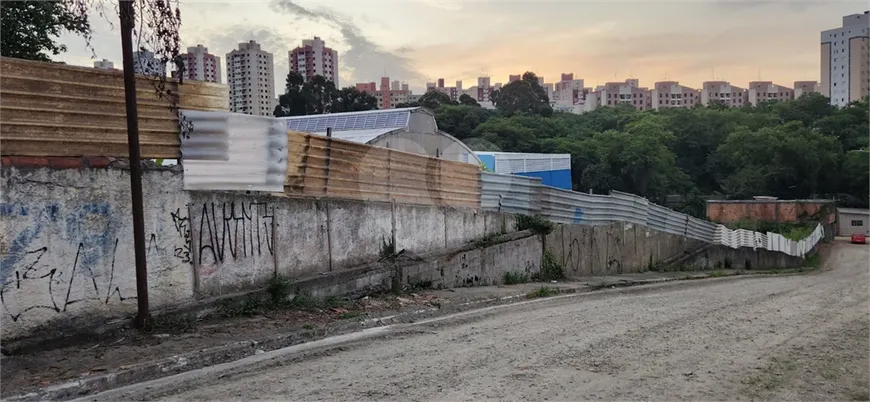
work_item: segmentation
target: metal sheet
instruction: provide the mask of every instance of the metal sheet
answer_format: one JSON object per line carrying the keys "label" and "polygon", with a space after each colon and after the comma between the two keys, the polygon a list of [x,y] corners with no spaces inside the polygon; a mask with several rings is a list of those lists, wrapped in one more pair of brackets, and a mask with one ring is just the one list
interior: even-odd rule
{"label": "metal sheet", "polygon": [[481,209],[517,214],[536,214],[540,212],[540,199],[539,195],[541,179],[537,178],[485,172],[481,172]]}
{"label": "metal sheet", "polygon": [[287,158],[288,138],[283,123],[272,118],[225,112],[209,112],[185,110],[181,113],[192,125],[192,130],[181,138],[181,151],[184,170],[184,189],[189,190],[242,190],[282,192],[287,171]]}

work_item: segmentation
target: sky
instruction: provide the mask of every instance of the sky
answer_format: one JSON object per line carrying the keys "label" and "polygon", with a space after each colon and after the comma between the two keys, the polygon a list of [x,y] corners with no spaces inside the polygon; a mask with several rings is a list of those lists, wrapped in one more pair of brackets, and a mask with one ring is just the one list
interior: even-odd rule
{"label": "sky", "polygon": [[[465,89],[475,85],[479,76],[492,76],[492,83],[507,82],[508,75],[533,71],[548,82],[558,81],[561,73],[572,73],[588,87],[629,78],[639,79],[641,86],[652,87],[655,81],[672,80],[697,89],[704,80],[726,80],[739,87],[758,79],[789,86],[797,80],[820,80],[820,31],[840,27],[842,16],[866,11],[866,1],[743,1],[733,0],[631,1],[596,1],[408,0],[384,1],[350,0],[299,1],[295,0],[215,1],[179,0],[182,18],[181,39],[184,48],[201,44],[222,59],[241,42],[254,39],[275,56],[276,87],[282,87],[289,68],[288,51],[316,35],[339,53],[340,87],[379,80],[383,76],[407,82],[415,93],[422,93],[426,83],[444,77],[447,87],[462,79]],[[68,52],[55,58],[70,64],[93,66],[93,57],[112,60],[119,69],[121,65],[120,37],[115,16],[101,17],[95,11],[91,19],[94,32],[91,52],[82,38],[64,33],[59,40],[68,46]]]}

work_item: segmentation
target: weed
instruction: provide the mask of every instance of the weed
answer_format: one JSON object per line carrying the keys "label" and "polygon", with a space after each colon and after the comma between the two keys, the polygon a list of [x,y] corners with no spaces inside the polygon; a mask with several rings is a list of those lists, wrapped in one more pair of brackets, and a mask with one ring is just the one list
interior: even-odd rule
{"label": "weed", "polygon": [[529,278],[528,275],[522,272],[505,272],[503,276],[503,283],[506,285],[511,285],[524,283],[528,282]]}
{"label": "weed", "polygon": [[870,391],[860,391],[852,392],[850,395],[851,399],[855,401],[870,401]]}
{"label": "weed", "polygon": [[709,277],[713,278],[722,277],[728,276],[729,275],[725,272],[719,271],[712,271],[709,275]]}
{"label": "weed", "polygon": [[565,275],[563,267],[558,263],[552,253],[546,250],[543,254],[540,267],[540,271],[532,278],[539,281],[548,281],[565,279]]}
{"label": "weed", "polygon": [[328,308],[345,308],[349,306],[351,302],[347,299],[334,296],[328,298],[325,302],[325,306]]}
{"label": "weed", "polygon": [[344,312],[339,315],[339,319],[351,319],[356,318],[360,316],[360,312],[351,311],[347,311],[349,312]]}
{"label": "weed", "polygon": [[432,289],[433,285],[433,281],[429,280],[425,280],[427,281],[420,281],[409,284],[409,290],[412,291],[417,291],[428,290]]}
{"label": "weed", "polygon": [[251,316],[255,315],[261,312],[264,306],[264,304],[261,298],[254,296],[249,296],[240,301],[237,301],[229,299],[225,299],[219,303],[219,309],[222,315],[226,317]]}
{"label": "weed", "polygon": [[539,298],[550,297],[559,293],[556,289],[545,286],[543,286],[538,289],[534,291],[527,294],[527,298],[531,299],[535,298]]}
{"label": "weed", "polygon": [[286,303],[290,291],[291,285],[290,281],[285,278],[278,276],[274,276],[269,282],[267,288],[267,292],[269,296],[269,300],[274,307]]}
{"label": "weed", "polygon": [[308,330],[313,330],[315,328],[314,325],[310,324],[304,324],[302,327],[303,329]]}
{"label": "weed", "polygon": [[390,260],[394,259],[397,255],[395,242],[392,238],[388,241],[385,236],[382,236],[382,240],[380,252],[380,260]]}
{"label": "weed", "polygon": [[171,315],[163,315],[155,316],[152,320],[148,321],[147,325],[143,330],[148,333],[155,332],[162,332],[179,333],[188,332],[196,328],[196,320],[189,315]]}
{"label": "weed", "polygon": [[742,220],[727,226],[732,229],[745,229],[764,233],[767,232],[777,233],[788,239],[796,241],[802,240],[812,234],[819,222],[814,221],[810,221],[798,223],[785,223],[767,222],[748,220]]}
{"label": "weed", "polygon": [[718,270],[723,268],[723,263],[722,261],[718,261],[714,264],[714,268]]}
{"label": "weed", "polygon": [[840,373],[839,368],[838,370],[837,365],[830,361],[823,364],[819,369],[819,373],[824,379],[829,380],[833,380],[839,377]]}
{"label": "weed", "polygon": [[308,293],[304,292],[298,292],[294,297],[289,303],[290,307],[306,310],[307,309],[312,309],[317,308],[321,306],[321,302],[312,296]]}
{"label": "weed", "polygon": [[804,264],[805,267],[814,268],[819,268],[821,265],[821,258],[820,254],[817,252],[807,256],[805,259]]}
{"label": "weed", "polygon": [[501,233],[488,233],[474,241],[475,247],[480,248],[485,248],[501,242],[501,240],[504,235]]}
{"label": "weed", "polygon": [[723,263],[725,269],[731,269],[732,267],[732,261],[728,258],[727,257],[724,261],[724,265]]}
{"label": "weed", "polygon": [[531,215],[520,214],[516,216],[516,230],[518,231],[529,230],[537,234],[547,235],[553,231],[556,226],[546,218],[537,214]]}

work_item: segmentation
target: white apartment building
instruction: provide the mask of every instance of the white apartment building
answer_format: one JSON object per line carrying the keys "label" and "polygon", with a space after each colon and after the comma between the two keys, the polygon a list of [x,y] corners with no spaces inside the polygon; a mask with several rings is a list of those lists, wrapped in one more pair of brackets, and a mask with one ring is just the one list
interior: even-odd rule
{"label": "white apartment building", "polygon": [[701,95],[701,105],[708,106],[711,101],[719,101],[730,107],[741,107],[749,103],[747,90],[733,85],[725,81],[707,81],[702,84]]}
{"label": "white apartment building", "polygon": [[338,70],[338,52],[326,46],[326,43],[319,37],[315,36],[312,40],[303,40],[302,46],[297,47],[289,52],[289,59],[291,67],[291,71],[297,72],[304,77],[306,81],[317,75],[323,76],[331,81],[335,84],[336,88],[340,88]]}
{"label": "white apartment building", "polygon": [[149,51],[135,51],[133,53],[134,73],[152,76],[166,76],[166,66],[164,61],[156,58],[153,52]]}
{"label": "white apartment building", "polygon": [[758,106],[759,102],[774,101],[786,101],[794,99],[794,90],[785,86],[777,85],[769,81],[754,81],[749,83],[749,87],[747,93],[748,102],[753,106]]}
{"label": "white apartment building", "polygon": [[663,108],[691,108],[701,103],[701,91],[681,85],[676,81],[664,81],[655,83],[651,95],[651,107],[656,110]]}
{"label": "white apartment building", "polygon": [[221,61],[219,57],[209,53],[207,48],[202,45],[198,45],[195,47],[187,47],[187,53],[180,55],[185,66],[184,79],[210,82],[221,83]]}
{"label": "white apartment building", "polygon": [[230,91],[230,111],[240,113],[262,116],[272,116],[275,108],[274,77],[273,55],[261,49],[261,45],[252,40],[246,43],[240,43],[238,49],[226,54],[227,83]]}
{"label": "white apartment building", "polygon": [[820,87],[821,93],[831,99],[831,104],[842,107],[867,95],[870,91],[870,56],[868,52],[870,29],[870,11],[866,11],[862,14],[845,15],[842,19],[842,27],[821,32],[821,80]]}
{"label": "white apartment building", "polygon": [[107,70],[114,70],[114,64],[113,62],[106,59],[101,59],[103,60],[95,61],[93,62],[94,68],[98,69]]}
{"label": "white apartment building", "polygon": [[609,82],[597,87],[594,93],[590,93],[587,99],[584,109],[586,111],[591,111],[599,107],[612,107],[620,105],[631,105],[640,111],[649,110],[651,107],[651,92],[646,88],[639,87],[639,79],[628,79],[623,82]]}

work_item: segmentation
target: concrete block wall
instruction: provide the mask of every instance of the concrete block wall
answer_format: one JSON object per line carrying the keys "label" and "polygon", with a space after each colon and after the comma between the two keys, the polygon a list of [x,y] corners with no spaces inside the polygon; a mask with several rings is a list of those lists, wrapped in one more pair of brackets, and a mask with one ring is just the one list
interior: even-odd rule
{"label": "concrete block wall", "polygon": [[[301,198],[239,192],[182,191],[182,172],[177,168],[145,169],[143,181],[150,303],[153,311],[193,304],[202,299],[261,288],[275,275],[294,278],[337,272],[376,261],[380,256],[382,241],[395,241],[396,249],[421,254],[469,243],[489,233],[514,230],[513,216],[467,209],[328,199]],[[129,170],[111,168],[87,168],[80,164],[62,170],[38,164],[2,166],[4,186],[0,206],[0,291],[2,295],[0,326],[4,342],[38,333],[45,337],[131,317],[136,314],[136,291]]]}
{"label": "concrete block wall", "polygon": [[546,249],[562,264],[568,278],[601,275],[613,275],[646,271],[652,266],[672,258],[679,256],[703,246],[705,243],[679,236],[657,231],[644,226],[629,223],[616,222],[606,225],[593,226],[577,225],[560,225],[546,237]]}

